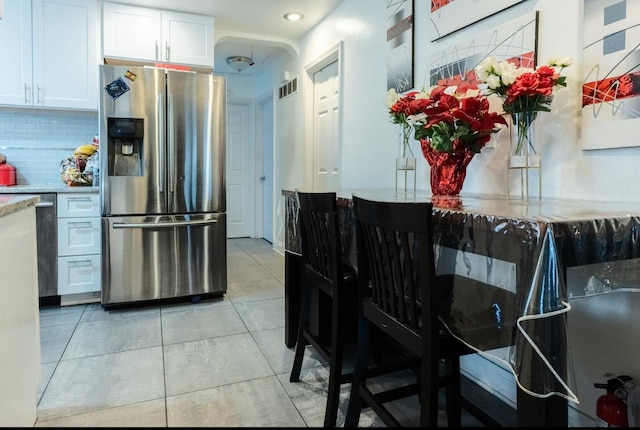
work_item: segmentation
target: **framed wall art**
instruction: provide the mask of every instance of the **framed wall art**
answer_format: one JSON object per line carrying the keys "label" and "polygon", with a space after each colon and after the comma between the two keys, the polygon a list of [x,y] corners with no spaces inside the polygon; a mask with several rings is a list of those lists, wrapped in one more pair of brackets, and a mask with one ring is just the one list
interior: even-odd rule
{"label": "framed wall art", "polygon": [[387,85],[387,89],[395,88],[398,93],[405,92],[414,87],[413,56],[414,20],[413,14],[414,6],[413,4],[414,0],[387,0]]}
{"label": "framed wall art", "polygon": [[428,23],[428,33],[430,42],[436,40],[499,12],[525,0],[431,0],[430,13]]}
{"label": "framed wall art", "polygon": [[537,28],[538,14],[534,11],[507,22],[489,31],[478,34],[470,34],[463,44],[434,46],[430,61],[429,77],[428,81],[430,86],[437,85],[457,85],[463,81],[468,82],[473,87],[479,83],[475,74],[475,67],[483,60],[488,57],[495,57],[497,61],[509,60],[519,66],[528,67],[534,67],[536,60]]}
{"label": "framed wall art", "polygon": [[[487,57],[495,57],[497,61],[507,60],[519,66],[533,68],[536,64],[538,12],[534,11],[502,24],[496,28],[486,32],[470,36],[463,44],[451,45],[445,45],[441,48],[435,47],[431,57],[428,81],[430,86],[439,85],[453,86],[464,82],[468,83],[471,89],[478,88],[479,82],[475,73],[475,67]],[[501,99],[497,95],[493,94],[488,97],[491,111],[503,112]],[[486,146],[491,148],[496,144],[493,138]]]}
{"label": "framed wall art", "polygon": [[582,90],[582,149],[587,150],[640,146],[637,137],[640,123],[640,2],[627,0],[584,0],[584,11],[583,85]]}

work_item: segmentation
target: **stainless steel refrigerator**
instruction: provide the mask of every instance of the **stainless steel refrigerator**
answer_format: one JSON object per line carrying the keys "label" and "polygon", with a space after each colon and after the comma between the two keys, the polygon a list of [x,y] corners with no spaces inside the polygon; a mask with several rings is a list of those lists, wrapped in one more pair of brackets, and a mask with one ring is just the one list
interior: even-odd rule
{"label": "stainless steel refrigerator", "polygon": [[174,298],[190,298],[195,302],[207,297],[224,295],[227,287],[225,147],[226,143],[226,78],[205,74],[140,67],[100,65],[101,91],[99,112],[101,205],[102,209],[102,304],[106,308],[124,304]]}

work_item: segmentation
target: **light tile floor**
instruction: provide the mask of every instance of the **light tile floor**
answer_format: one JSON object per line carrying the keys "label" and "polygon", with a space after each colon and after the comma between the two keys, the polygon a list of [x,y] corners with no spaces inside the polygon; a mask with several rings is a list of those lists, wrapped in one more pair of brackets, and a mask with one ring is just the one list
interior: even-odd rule
{"label": "light tile floor", "polygon": [[[253,239],[233,239],[228,241],[228,289],[223,298],[204,300],[197,304],[187,303],[105,311],[98,303],[41,309],[42,379],[38,394],[38,417],[35,427],[203,427],[317,427],[323,424],[327,370],[324,362],[310,350],[305,359],[300,383],[290,383],[288,378],[295,352],[284,345],[284,256],[272,250],[270,242]],[[359,426],[379,427],[384,425],[369,411],[364,411]],[[344,385],[338,424],[343,425],[350,385]],[[408,423],[412,423],[413,407],[409,403],[406,407]]]}

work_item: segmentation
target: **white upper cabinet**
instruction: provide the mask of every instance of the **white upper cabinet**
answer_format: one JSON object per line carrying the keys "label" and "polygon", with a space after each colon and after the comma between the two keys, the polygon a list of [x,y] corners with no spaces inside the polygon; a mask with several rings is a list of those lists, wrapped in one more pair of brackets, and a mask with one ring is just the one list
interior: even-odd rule
{"label": "white upper cabinet", "polygon": [[47,108],[84,109],[92,110],[97,109],[98,62],[97,51],[97,0],[3,0],[3,18],[0,22],[0,52],[2,59],[0,63],[0,104]]}
{"label": "white upper cabinet", "polygon": [[130,58],[149,61],[159,61],[159,54],[161,38],[161,12],[157,10],[110,3],[103,3],[103,57]]}
{"label": "white upper cabinet", "polygon": [[18,0],[3,0],[3,18],[0,22],[0,71],[0,104],[23,105],[32,105],[32,47],[31,0],[26,1]]}
{"label": "white upper cabinet", "polygon": [[214,64],[214,50],[213,17],[175,12],[162,12],[162,29],[164,58],[166,62],[189,64],[205,66],[213,68]]}
{"label": "white upper cabinet", "polygon": [[182,64],[213,68],[214,61],[213,36],[213,17],[208,16],[129,6],[115,3],[103,3],[103,56],[107,59],[128,59],[137,61],[154,63],[156,62]]}

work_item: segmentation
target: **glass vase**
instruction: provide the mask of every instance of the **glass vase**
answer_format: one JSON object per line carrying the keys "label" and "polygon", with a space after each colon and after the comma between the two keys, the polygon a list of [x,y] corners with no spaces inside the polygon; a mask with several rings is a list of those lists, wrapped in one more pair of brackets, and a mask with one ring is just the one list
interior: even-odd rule
{"label": "glass vase", "polygon": [[[399,148],[398,155],[396,159],[396,192],[400,191],[409,192],[415,192],[416,182],[416,159],[413,154],[410,144],[411,132],[411,128],[407,125],[401,125],[399,140]],[[411,185],[410,175],[413,175],[413,185],[411,188]]]}
{"label": "glass vase", "polygon": [[[541,157],[539,137],[539,112],[535,111],[525,111],[511,114],[510,134],[511,146],[511,150],[509,160],[509,166],[510,172],[515,172],[520,181],[520,198],[528,200],[533,197],[541,198]],[[511,176],[509,179],[509,195],[513,196],[517,195],[517,191],[511,186]]]}

